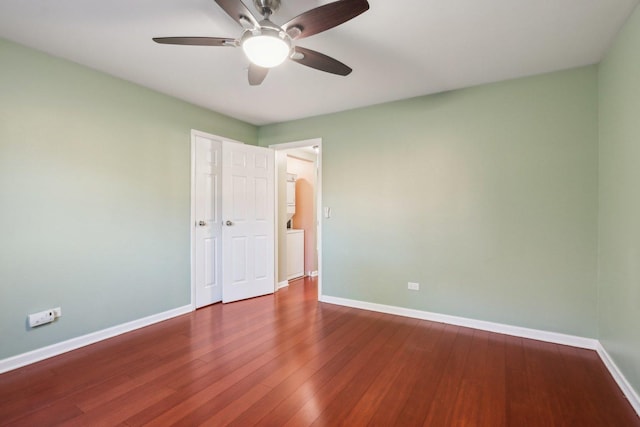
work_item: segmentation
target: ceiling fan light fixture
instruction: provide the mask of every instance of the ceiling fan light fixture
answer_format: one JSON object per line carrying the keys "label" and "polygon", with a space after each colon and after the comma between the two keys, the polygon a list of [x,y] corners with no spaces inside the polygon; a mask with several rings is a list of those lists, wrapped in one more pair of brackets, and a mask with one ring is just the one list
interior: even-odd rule
{"label": "ceiling fan light fixture", "polygon": [[241,0],[214,0],[226,14],[245,29],[240,38],[204,37],[153,37],[155,43],[197,46],[215,46],[242,47],[250,63],[247,72],[248,81],[251,86],[261,85],[270,69],[281,64],[287,59],[317,70],[342,76],[346,76],[353,72],[351,68],[336,59],[313,50],[294,45],[294,41],[320,33],[342,24],[369,10],[368,0],[337,0],[309,10],[297,16],[280,26],[269,20],[273,13],[279,8],[281,0],[253,0],[254,8],[261,13],[263,19],[259,21]]}
{"label": "ceiling fan light fixture", "polygon": [[247,58],[255,65],[266,68],[272,68],[281,64],[289,57],[291,49],[291,43],[287,35],[281,36],[279,31],[264,31],[270,29],[262,29],[261,33],[256,35],[251,32],[247,32],[247,37],[243,37],[241,44]]}

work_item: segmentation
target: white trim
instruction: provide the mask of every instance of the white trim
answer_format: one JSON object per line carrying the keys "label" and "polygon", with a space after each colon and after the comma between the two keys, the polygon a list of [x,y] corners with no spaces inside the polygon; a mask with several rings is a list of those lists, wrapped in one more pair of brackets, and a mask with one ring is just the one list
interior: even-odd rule
{"label": "white trim", "polygon": [[314,271],[312,271],[308,272],[308,276],[310,277],[314,277],[318,276],[318,271],[316,270]]}
{"label": "white trim", "polygon": [[193,311],[191,304],[184,306],[111,327],[67,340],[14,356],[0,360],[0,374],[15,369],[58,355],[119,335],[188,313]]}
{"label": "white trim", "polygon": [[317,207],[316,220],[317,218],[316,238],[317,268],[317,285],[318,299],[319,301],[322,294],[323,260],[322,232],[324,220],[323,213],[323,148],[322,139],[317,139],[318,150],[317,155],[317,180],[316,184],[317,188],[317,195],[316,199]]}
{"label": "white trim", "polygon": [[354,300],[322,295],[320,301],[322,302],[378,312],[426,320],[493,332],[514,336],[582,348],[596,350],[599,343],[596,339],[587,338],[515,326],[448,315],[412,309]]}
{"label": "white trim", "polygon": [[190,232],[190,294],[192,311],[196,309],[196,284],[195,279],[196,275],[195,256],[195,246],[196,242],[195,235],[195,202],[196,198],[195,189],[195,146],[196,136],[200,135],[200,131],[191,130],[190,145],[190,156],[191,160],[190,171],[190,224],[189,228]]}
{"label": "white trim", "polygon": [[607,368],[636,413],[640,416],[640,397],[627,380],[606,350],[599,341],[596,350],[598,354]]}
{"label": "white trim", "polygon": [[273,231],[274,239],[273,243],[274,263],[273,277],[274,283],[274,293],[284,287],[288,286],[288,281],[278,282],[279,276],[279,247],[280,243],[279,232],[279,217],[278,213],[279,197],[280,197],[279,190],[278,172],[279,166],[278,157],[276,151],[272,149],[274,162],[273,173],[274,200],[273,213]]}

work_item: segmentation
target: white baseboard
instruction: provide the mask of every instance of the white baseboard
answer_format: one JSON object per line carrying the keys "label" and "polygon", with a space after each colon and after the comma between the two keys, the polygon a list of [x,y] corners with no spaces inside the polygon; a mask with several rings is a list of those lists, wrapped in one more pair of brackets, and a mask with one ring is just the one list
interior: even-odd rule
{"label": "white baseboard", "polygon": [[308,274],[309,277],[317,277],[318,275],[318,271],[316,270],[314,271],[309,271]]}
{"label": "white baseboard", "polygon": [[15,369],[58,355],[128,332],[184,314],[191,312],[193,309],[191,305],[187,305],[170,310],[118,325],[101,330],[54,344],[21,354],[0,360],[0,374]]}
{"label": "white baseboard", "polygon": [[391,314],[465,327],[543,341],[587,349],[596,350],[599,343],[596,339],[587,338],[521,327],[442,314],[418,310],[361,301],[322,295],[320,301],[333,304]]}
{"label": "white baseboard", "polygon": [[289,284],[288,280],[284,280],[286,281],[282,281],[277,284],[277,288],[278,290],[289,286]]}
{"label": "white baseboard", "polygon": [[620,388],[638,415],[640,416],[640,398],[637,393],[627,380],[603,346],[599,342],[596,351]]}

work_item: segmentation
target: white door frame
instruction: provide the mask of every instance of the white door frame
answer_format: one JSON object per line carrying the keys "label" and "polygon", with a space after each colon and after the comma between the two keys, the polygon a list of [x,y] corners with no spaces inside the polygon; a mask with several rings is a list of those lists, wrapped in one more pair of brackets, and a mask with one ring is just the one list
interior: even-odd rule
{"label": "white door frame", "polygon": [[190,203],[190,273],[191,295],[191,301],[190,303],[192,311],[196,309],[196,285],[195,246],[196,242],[195,235],[196,211],[195,206],[196,199],[195,188],[195,145],[197,136],[215,140],[244,144],[243,142],[234,140],[216,135],[192,129],[191,128],[190,158],[191,156]]}
{"label": "white door frame", "polygon": [[[316,236],[318,271],[318,301],[322,294],[322,225],[324,217],[323,215],[322,194],[322,138],[314,138],[310,139],[269,145],[269,147],[277,151],[314,146],[318,146],[317,161],[317,165],[318,169],[317,173],[316,192],[316,216],[317,220],[316,229]],[[278,247],[278,218],[279,214],[278,209],[278,168],[275,166],[275,178],[274,182],[275,188],[275,215],[274,220],[276,229],[275,236],[275,282],[277,287],[279,274]]]}

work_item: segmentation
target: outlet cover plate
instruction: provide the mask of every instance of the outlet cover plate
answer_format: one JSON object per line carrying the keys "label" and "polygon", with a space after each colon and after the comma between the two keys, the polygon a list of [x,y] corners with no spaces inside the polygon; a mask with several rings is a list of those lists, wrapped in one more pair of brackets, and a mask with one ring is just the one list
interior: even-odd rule
{"label": "outlet cover plate", "polygon": [[408,282],[408,289],[411,290],[419,290],[419,283],[413,282]]}
{"label": "outlet cover plate", "polygon": [[28,317],[29,326],[33,328],[34,327],[53,322],[55,318],[55,313],[51,310],[46,310],[38,313],[30,314]]}

